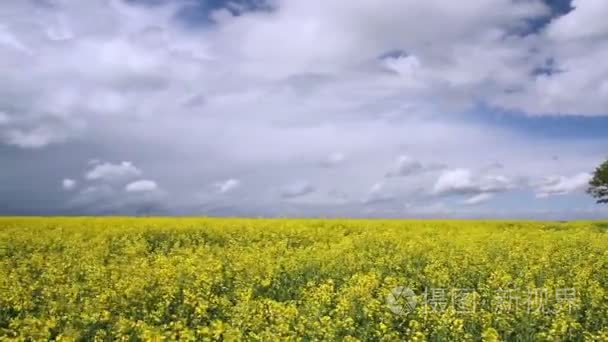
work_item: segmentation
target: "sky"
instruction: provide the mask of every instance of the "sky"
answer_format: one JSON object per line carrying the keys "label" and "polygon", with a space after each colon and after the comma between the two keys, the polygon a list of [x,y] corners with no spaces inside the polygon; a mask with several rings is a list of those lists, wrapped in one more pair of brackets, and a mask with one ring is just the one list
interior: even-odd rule
{"label": "sky", "polygon": [[470,0],[465,2],[448,0],[240,0],[2,0],[0,8],[0,215],[195,215],[228,216],[591,219],[608,217],[608,206],[597,204],[584,192],[593,171],[608,155],[608,0]]}

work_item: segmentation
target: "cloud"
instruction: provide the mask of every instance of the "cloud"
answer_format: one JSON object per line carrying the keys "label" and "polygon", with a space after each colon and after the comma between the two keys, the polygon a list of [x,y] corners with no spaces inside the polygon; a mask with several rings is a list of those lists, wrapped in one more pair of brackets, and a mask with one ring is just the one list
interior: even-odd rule
{"label": "cloud", "polygon": [[605,19],[605,16],[608,12],[608,2],[597,0],[573,0],[571,4],[572,10],[566,14],[553,20],[547,30],[548,37],[558,40],[567,40],[591,38],[600,38],[608,33],[608,24]]}
{"label": "cloud", "polygon": [[[570,174],[592,169],[605,154],[606,138],[598,135],[589,137],[585,127],[604,125],[608,106],[608,42],[603,32],[604,5],[585,0],[573,1],[574,9],[563,16],[552,16],[546,1],[472,0],[465,3],[445,0],[417,1],[380,0],[371,2],[275,0],[267,6],[235,9],[221,2],[192,14],[191,3],[180,1],[59,1],[4,1],[0,15],[0,162],[3,166],[0,193],[0,208],[35,208],[26,198],[40,198],[38,205],[52,211],[62,206],[66,196],[56,180],[81,171],[77,166],[94,156],[101,161],[90,164],[73,197],[100,198],[80,207],[89,212],[119,210],[122,203],[132,210],[141,202],[165,209],[167,198],[148,199],[153,193],[125,193],[125,184],[144,178],[156,180],[170,198],[173,211],[197,213],[201,206],[196,192],[207,186],[204,203],[222,213],[339,213],[357,215],[370,208],[376,214],[404,215],[396,199],[403,198],[423,205],[432,197],[460,194],[464,200],[521,186],[518,176],[536,180],[550,173]],[[276,188],[300,178],[316,190],[289,202]],[[431,161],[463,166],[471,175],[445,181],[434,191],[439,176],[430,171],[449,171]],[[238,174],[239,196],[224,196],[214,182],[229,176]],[[358,200],[337,200],[327,193],[330,188]],[[386,182],[382,191],[371,192],[369,186],[381,178]],[[468,210],[501,211],[494,202]],[[523,198],[518,207],[551,205]],[[559,163],[538,157],[560,154]],[[133,160],[129,167],[111,160]],[[462,207],[445,198],[445,207]],[[483,167],[498,161],[503,168]],[[384,163],[401,155],[388,169]],[[371,208],[360,202],[376,202]]]}
{"label": "cloud", "polygon": [[101,214],[123,214],[128,215],[151,214],[165,214],[170,212],[169,197],[167,193],[159,187],[156,181],[145,179],[131,180],[143,173],[140,169],[134,166],[132,162],[123,162],[114,164],[94,159],[85,163],[89,169],[85,172],[84,179],[78,191],[74,191],[79,183],[71,179],[64,179],[62,183],[64,189],[73,191],[62,212],[96,215]]}
{"label": "cloud", "polygon": [[[325,6],[288,0],[281,0],[262,14],[256,11],[233,12],[224,8],[215,13],[205,13],[212,19],[223,13],[222,20],[212,20],[202,29],[179,21],[188,5],[181,2],[165,2],[154,7],[118,0],[89,2],[65,1],[60,5],[42,7],[33,2],[14,2],[6,5],[6,13],[36,13],[28,16],[4,16],[0,37],[9,50],[0,51],[7,65],[1,85],[3,95],[12,98],[10,105],[0,104],[18,123],[2,129],[5,143],[28,148],[40,148],[95,133],[100,124],[130,123],[142,118],[166,121],[165,113],[174,113],[168,121],[199,118],[216,119],[219,112],[227,122],[253,109],[267,122],[286,120],[317,122],[315,113],[334,115],[378,115],[383,104],[391,104],[390,108],[415,108],[421,112],[438,110],[456,112],[471,108],[481,100],[490,105],[542,112],[555,106],[539,104],[535,82],[544,82],[529,73],[552,52],[552,45],[543,34],[533,37],[520,37],[531,21],[547,18],[551,10],[541,1],[475,0],[463,7],[444,0],[411,4],[382,0],[372,5],[354,5],[344,0]],[[585,114],[584,101],[578,100],[579,110],[569,114]],[[568,17],[588,7],[581,1]],[[588,81],[601,89],[600,75]],[[23,71],[32,82],[20,82]],[[505,97],[507,89],[522,89]],[[557,26],[564,18],[557,18],[550,25]],[[422,24],[418,19],[421,14],[429,21]],[[167,129],[177,123],[162,124]],[[387,55],[386,51],[403,51]],[[536,98],[537,106],[528,102]]]}
{"label": "cloud", "polygon": [[505,165],[499,162],[492,162],[482,167],[481,172],[489,172],[501,170],[505,169]]}
{"label": "cloud", "polygon": [[488,201],[495,197],[495,193],[483,193],[476,195],[465,200],[463,203],[469,205],[475,205],[483,203]]}
{"label": "cloud", "polygon": [[396,200],[396,196],[388,190],[385,182],[380,181],[372,185],[369,191],[365,197],[362,201],[363,204],[368,205],[375,205],[392,202]]}
{"label": "cloud", "polygon": [[431,203],[406,203],[404,207],[404,212],[413,217],[435,217],[439,216],[446,217],[451,217],[456,212],[443,202],[433,202]]}
{"label": "cloud", "polygon": [[93,168],[86,172],[85,179],[90,180],[100,180],[111,181],[127,179],[136,177],[142,174],[141,170],[134,166],[132,162],[124,161],[122,163],[116,164],[109,163],[107,162],[99,164],[93,164]]}
{"label": "cloud", "polygon": [[215,186],[217,189],[219,193],[224,194],[232,191],[239,187],[241,183],[239,180],[235,179],[228,179],[224,181],[216,183]]}
{"label": "cloud", "polygon": [[[0,103],[0,110],[7,112],[14,123],[0,130],[4,143],[27,148],[39,148],[101,133],[100,125],[117,126],[117,122],[132,124],[143,118],[154,118],[148,122],[172,121],[163,128],[179,131],[174,120],[216,119],[221,114],[225,123],[253,110],[263,114],[266,122],[285,120],[317,122],[317,115],[378,115],[382,105],[390,104],[390,108],[416,108],[417,112],[434,111],[461,112],[481,101],[491,106],[517,108],[527,112],[543,112],[556,107],[557,103],[543,103],[534,84],[545,82],[529,73],[554,50],[547,33],[529,37],[522,35],[534,20],[547,19],[551,10],[541,1],[473,0],[462,6],[447,0],[410,3],[388,0],[356,5],[344,0],[322,7],[314,1],[303,4],[293,0],[280,0],[263,12],[220,9],[207,15],[204,28],[179,16],[189,8],[185,2],[163,2],[153,7],[122,0],[81,2],[70,0],[55,6],[43,6],[33,1],[4,3],[0,33],[0,57],[4,62],[0,97],[11,98],[10,104]],[[550,27],[572,26],[560,23],[588,13],[603,13],[604,7],[589,5],[593,0],[574,2],[576,9],[564,17],[555,19]],[[580,99],[566,107],[564,114],[585,114],[606,103],[597,98],[590,106]],[[597,77],[588,77],[588,84],[574,84],[579,92],[593,85],[602,89],[602,69]],[[569,51],[557,50],[558,65],[568,66]],[[563,93],[554,86],[545,92]],[[602,57],[597,47],[593,59]],[[521,89],[504,96],[508,89]],[[575,63],[574,70],[584,65]],[[403,53],[386,54],[397,50]]]}
{"label": "cloud", "polygon": [[22,42],[13,34],[7,30],[6,26],[2,25],[0,28],[0,45],[2,45],[9,48],[25,54],[32,54],[31,50],[25,46],[23,42]]}
{"label": "cloud", "polygon": [[445,166],[438,164],[431,164],[425,165],[418,161],[408,156],[400,155],[396,160],[391,170],[386,173],[385,177],[389,178],[394,177],[404,177],[426,172],[440,170],[445,168]]}
{"label": "cloud", "polygon": [[85,205],[88,207],[90,207],[86,209],[97,210],[96,206],[100,204],[100,202],[111,202],[116,193],[114,189],[110,185],[102,184],[100,185],[89,185],[81,189],[77,195],[72,199],[72,204]]}
{"label": "cloud", "polygon": [[188,107],[199,107],[204,105],[206,101],[205,95],[201,94],[194,94],[189,96],[182,101],[182,105]]}
{"label": "cloud", "polygon": [[108,184],[89,185],[77,193],[70,201],[67,208],[68,212],[74,212],[83,214],[98,215],[102,214],[149,215],[153,214],[160,215],[168,213],[172,210],[167,204],[168,200],[166,194],[154,187],[152,184],[141,183],[132,186],[131,191],[124,189],[118,189]]}
{"label": "cloud", "polygon": [[[44,126],[40,126],[32,129],[21,129],[13,128],[5,130],[2,135],[3,141],[7,144],[16,146],[27,149],[35,149],[46,146],[51,143],[62,142],[66,140],[66,136],[61,132],[58,131],[53,128]],[[10,122],[7,118],[5,121]]]}
{"label": "cloud", "polygon": [[280,191],[281,197],[287,199],[295,198],[304,196],[309,194],[315,191],[315,187],[307,181],[296,181],[296,182],[283,186]]}
{"label": "cloud", "polygon": [[320,164],[323,167],[329,168],[337,166],[341,164],[346,160],[346,156],[342,153],[338,152],[334,152],[327,156],[327,158],[321,161]]}
{"label": "cloud", "polygon": [[444,171],[438,178],[433,188],[433,193],[437,195],[478,195],[486,193],[491,194],[505,192],[513,189],[517,187],[517,183],[513,180],[505,176],[499,175],[486,175],[476,174],[467,169],[455,169]]}
{"label": "cloud", "polygon": [[422,171],[424,169],[422,164],[418,161],[411,158],[407,156],[399,156],[395,163],[394,168],[386,174],[386,178],[387,177],[408,176]]}
{"label": "cloud", "polygon": [[332,200],[336,203],[340,203],[342,204],[347,203],[351,200],[350,199],[349,195],[342,191],[337,189],[331,189],[327,194],[330,199],[331,200]]}
{"label": "cloud", "polygon": [[139,180],[130,183],[125,186],[125,191],[128,192],[149,192],[158,190],[158,186],[155,181],[147,180]]}
{"label": "cloud", "polygon": [[[605,80],[608,73],[608,66],[600,62],[608,58],[608,25],[604,19],[608,12],[608,6],[605,1],[589,0],[572,0],[572,10],[564,15],[553,18],[549,24],[535,40],[537,64],[530,76],[522,79],[519,85],[511,92],[496,97],[495,104],[515,110],[533,114],[547,115],[564,114],[598,116],[606,116],[608,84]],[[533,72],[541,68],[542,72]]]}
{"label": "cloud", "polygon": [[77,183],[75,180],[66,178],[62,180],[62,188],[65,190],[69,191],[75,189],[77,185]]}
{"label": "cloud", "polygon": [[555,176],[547,177],[538,184],[536,188],[536,196],[539,198],[544,198],[552,196],[569,194],[570,193],[583,191],[587,188],[592,177],[592,175],[588,173],[581,173],[571,176]]}
{"label": "cloud", "polygon": [[2,112],[0,112],[0,126],[3,125],[8,124],[9,122],[9,117],[6,113]]}

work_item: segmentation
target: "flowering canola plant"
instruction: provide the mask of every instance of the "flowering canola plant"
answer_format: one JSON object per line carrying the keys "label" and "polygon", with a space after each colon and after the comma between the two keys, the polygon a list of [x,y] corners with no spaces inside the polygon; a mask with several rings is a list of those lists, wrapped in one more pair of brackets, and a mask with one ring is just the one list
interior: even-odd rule
{"label": "flowering canola plant", "polygon": [[608,341],[608,224],[600,222],[463,221],[164,218],[0,218],[0,340],[31,341],[48,340],[69,341],[136,340],[225,341],[321,340],[370,341],[492,341],[509,340],[532,341]]}

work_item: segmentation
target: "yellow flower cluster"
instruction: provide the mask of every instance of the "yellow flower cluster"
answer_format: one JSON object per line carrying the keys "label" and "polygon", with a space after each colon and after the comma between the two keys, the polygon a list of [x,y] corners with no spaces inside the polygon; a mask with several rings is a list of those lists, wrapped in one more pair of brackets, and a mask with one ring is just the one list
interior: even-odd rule
{"label": "yellow flower cluster", "polygon": [[498,341],[505,340],[536,341],[607,341],[608,337],[608,224],[597,222],[556,223],[512,221],[313,220],[176,218],[6,218],[0,219],[0,340],[33,341],[45,340],[82,341],[123,340],[244,341],[334,341]]}

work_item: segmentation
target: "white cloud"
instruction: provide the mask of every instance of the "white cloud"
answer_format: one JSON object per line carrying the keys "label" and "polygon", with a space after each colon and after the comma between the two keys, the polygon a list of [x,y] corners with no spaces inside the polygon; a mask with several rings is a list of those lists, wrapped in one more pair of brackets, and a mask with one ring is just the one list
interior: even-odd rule
{"label": "white cloud", "polygon": [[329,168],[334,167],[341,164],[346,160],[346,156],[342,153],[338,152],[335,152],[328,155],[326,159],[321,161],[321,166]]}
{"label": "white cloud", "polygon": [[133,182],[130,189],[118,189],[109,184],[100,184],[87,186],[77,193],[75,195],[68,204],[68,209],[73,210],[78,213],[93,214],[124,214],[128,215],[151,214],[159,214],[166,213],[168,209],[166,194],[159,189],[154,182],[148,183],[143,183],[149,181]]}
{"label": "white cloud", "polygon": [[[38,148],[76,138],[102,134],[100,123],[115,127],[144,118],[154,118],[138,127],[140,136],[158,135],[158,126],[177,134],[181,127],[214,127],[220,114],[224,123],[244,117],[248,112],[265,113],[255,117],[268,124],[283,120],[319,123],[319,116],[365,115],[373,117],[389,104],[391,109],[417,107],[419,111],[457,112],[472,107],[479,99],[502,106],[537,109],[529,99],[538,98],[529,72],[539,60],[532,52],[549,50],[550,45],[544,40],[510,34],[525,29],[531,20],[546,17],[551,11],[542,1],[472,0],[465,5],[446,0],[414,2],[387,0],[355,4],[345,0],[338,0],[329,5],[316,1],[280,0],[265,13],[246,11],[235,17],[224,10],[222,18],[201,29],[192,29],[175,17],[186,5],[181,2],[167,2],[156,7],[120,1],[70,1],[55,6],[42,7],[31,1],[5,3],[1,13],[0,43],[9,48],[0,52],[4,64],[0,86],[11,99],[11,118],[19,118],[18,127],[9,127],[11,138],[4,138],[5,143],[25,147]],[[504,89],[524,88],[524,93],[512,98],[503,96]],[[378,56],[395,49],[408,49],[404,53],[379,60]],[[585,101],[579,100],[580,110],[570,114],[585,114]],[[588,81],[600,89],[600,77]],[[54,120],[54,125],[43,125],[43,120]],[[596,100],[593,109],[603,102]],[[572,103],[567,112],[576,109]]]}
{"label": "white cloud", "polygon": [[459,193],[467,193],[478,192],[478,190],[472,179],[472,175],[470,170],[462,169],[452,170],[446,171],[440,175],[434,186],[434,191],[436,194]]}
{"label": "white cloud", "polygon": [[147,180],[140,180],[129,183],[125,187],[125,191],[128,192],[151,192],[157,190],[158,190],[158,186],[155,181]]}
{"label": "white cloud", "polygon": [[282,187],[280,193],[283,198],[287,199],[301,197],[309,194],[315,191],[315,187],[307,181],[296,181],[296,182],[286,185]]}
{"label": "white cloud", "polygon": [[387,177],[407,176],[423,171],[423,165],[418,161],[411,158],[407,156],[399,156],[396,161],[393,169],[386,174]]}
{"label": "white cloud", "polygon": [[28,54],[32,53],[30,49],[24,45],[24,43],[18,39],[15,35],[8,31],[5,25],[0,25],[0,46],[4,46],[15,50],[22,53]]}
{"label": "white cloud", "polygon": [[[67,138],[64,134],[51,127],[40,126],[29,130],[17,129],[8,129],[3,132],[3,137],[1,136],[6,144],[28,149],[34,149],[46,146],[51,143],[64,142]],[[5,121],[9,122],[10,118]]]}
{"label": "white cloud", "polygon": [[419,59],[415,56],[401,56],[386,58],[384,61],[385,66],[389,69],[405,77],[415,83],[417,77],[417,73],[421,66]]}
{"label": "white cloud", "polygon": [[[594,75],[583,69],[599,63],[567,62],[586,82],[570,82],[553,77],[548,82],[529,73],[553,48],[544,36],[522,37],[511,33],[524,30],[531,20],[546,17],[551,11],[541,0],[471,0],[464,5],[445,0],[437,0],[412,3],[392,0],[382,0],[366,4],[340,0],[328,5],[313,1],[280,0],[265,13],[245,11],[236,17],[224,10],[222,18],[201,29],[192,29],[174,17],[183,9],[183,2],[168,2],[161,6],[147,6],[117,1],[63,1],[60,6],[40,7],[34,2],[14,2],[3,4],[1,40],[10,50],[0,50],[0,58],[5,61],[0,86],[11,100],[9,119],[20,122],[0,128],[0,136],[4,143],[27,148],[38,148],[83,137],[92,139],[118,135],[121,130],[138,129],[138,138],[176,135],[185,128],[195,127],[213,133],[230,121],[271,127],[277,123],[317,125],[339,118],[370,118],[390,112],[393,117],[403,117],[402,109],[418,113],[463,111],[472,108],[479,100],[503,107],[543,113],[562,107],[567,114],[589,114],[605,108],[602,70]],[[578,94],[595,88],[593,100],[563,96],[569,91]],[[389,50],[407,50],[402,53],[378,59]],[[585,10],[584,1],[578,1],[575,12]],[[603,57],[598,48],[591,58],[598,61]],[[504,94],[505,89],[522,89],[521,93]],[[250,120],[246,114],[253,111],[261,114]],[[109,132],[97,128],[104,125],[114,128]],[[196,138],[180,137],[180,143]],[[333,165],[337,162],[331,158],[325,164]],[[31,55],[17,52],[31,49]]]}
{"label": "white cloud", "polygon": [[108,202],[114,197],[115,193],[114,189],[108,185],[102,184],[100,185],[90,185],[80,190],[73,200],[73,203],[80,204],[96,204],[96,202],[100,202],[104,201]]}
{"label": "white cloud", "polygon": [[370,189],[370,193],[378,193],[382,191],[385,187],[385,183],[383,182],[376,182],[378,183],[374,183]]}
{"label": "white cloud", "polygon": [[232,191],[239,187],[241,183],[239,180],[235,179],[228,179],[224,181],[216,183],[215,185],[219,193],[224,194]]}
{"label": "white cloud", "polygon": [[4,125],[8,123],[9,123],[9,117],[5,112],[1,112],[0,110],[0,125]]}
{"label": "white cloud", "polygon": [[[536,30],[531,25],[549,19],[550,9],[540,0],[403,1],[395,0],[362,1],[272,0],[272,9],[259,12],[240,9],[238,17],[225,10],[212,15],[209,22],[183,21],[183,1],[163,1],[157,6],[120,0],[100,1],[61,0],[53,6],[40,6],[41,1],[4,1],[0,7],[0,113],[0,142],[12,152],[1,156],[3,166],[12,162],[10,156],[31,153],[28,158],[17,158],[21,166],[46,165],[52,159],[66,167],[79,158],[118,156],[136,159],[150,175],[184,202],[201,186],[234,174],[248,187],[235,196],[217,196],[229,182],[208,191],[207,197],[223,197],[222,207],[247,206],[239,212],[251,212],[253,207],[329,202],[328,189],[344,192],[349,198],[376,201],[379,210],[395,204],[391,197],[423,202],[429,193],[475,196],[506,191],[518,185],[514,175],[536,179],[559,167],[564,174],[592,168],[605,151],[606,139],[567,140],[535,138],[500,123],[480,124],[476,115],[492,115],[497,106],[524,122],[530,114],[608,115],[608,41],[603,34],[604,3],[575,0],[576,9],[565,16],[553,19],[547,28]],[[99,204],[121,203],[119,195],[135,199],[142,194],[124,194],[124,184],[143,177],[136,166],[100,162],[89,165],[85,179],[97,187],[108,186],[114,192]],[[294,179],[306,179],[308,184],[284,193],[315,192],[296,201],[279,201],[273,189]],[[466,167],[469,174],[438,177],[427,170],[442,170],[440,165],[427,164],[433,160]],[[384,190],[370,193],[367,186],[386,175]],[[545,163],[539,156],[561,155],[559,163]],[[504,169],[482,169],[495,160],[507,165]],[[384,163],[402,155],[388,171]],[[473,110],[475,116],[459,115]],[[52,185],[63,173],[50,179]]]}
{"label": "white cloud", "polygon": [[588,173],[580,173],[572,176],[554,176],[545,178],[536,188],[536,196],[539,198],[543,198],[558,195],[563,195],[575,192],[583,191],[587,188],[592,177],[592,175]]}
{"label": "white cloud", "polygon": [[553,20],[547,30],[549,37],[558,40],[567,40],[600,37],[608,33],[608,23],[605,16],[608,14],[608,2],[601,0],[572,0],[571,5],[573,9],[568,13]]}
{"label": "white cloud", "polygon": [[396,199],[395,195],[387,189],[386,183],[382,181],[374,183],[367,194],[361,202],[366,205],[374,205],[392,202]]}
{"label": "white cloud", "polygon": [[75,180],[66,178],[62,180],[62,188],[65,190],[69,191],[75,189],[77,185],[77,183]]}
{"label": "white cloud", "polygon": [[142,174],[141,170],[134,166],[132,162],[124,161],[122,163],[116,164],[109,163],[107,162],[99,164],[93,164],[93,168],[86,172],[85,177],[88,180],[102,180],[109,181],[122,180],[136,177]]}
{"label": "white cloud", "polygon": [[[64,209],[72,212],[95,215],[100,214],[120,214],[133,215],[154,213],[159,214],[168,212],[170,205],[168,194],[153,180],[145,179],[132,180],[143,173],[130,162],[123,162],[115,164],[104,162],[97,159],[91,159],[85,164],[90,168],[85,174],[85,181],[78,191],[74,192]],[[65,179],[62,184],[66,190],[74,190],[78,183],[70,179]]]}
{"label": "white cloud", "polygon": [[433,188],[433,193],[437,195],[477,195],[485,193],[497,193],[509,191],[517,187],[517,182],[505,176],[499,175],[488,175],[476,174],[468,169],[456,169],[444,171],[438,178]]}
{"label": "white cloud", "polygon": [[469,205],[475,205],[483,203],[488,201],[495,197],[495,194],[491,193],[482,193],[477,195],[476,195],[465,200],[463,203]]}
{"label": "white cloud", "polygon": [[608,101],[606,96],[608,92],[608,65],[602,62],[608,58],[608,24],[605,19],[608,14],[608,2],[600,0],[572,0],[572,11],[564,15],[554,18],[542,33],[536,37],[535,47],[538,52],[535,57],[536,67],[530,65],[530,70],[547,69],[521,80],[518,86],[512,88],[514,91],[495,98],[495,104],[515,110],[533,114],[562,114],[607,116]]}
{"label": "white cloud", "polygon": [[420,173],[439,170],[446,168],[442,165],[438,164],[422,164],[421,162],[408,156],[402,155],[395,160],[394,165],[388,173],[387,171],[386,177],[402,177],[414,175]]}

